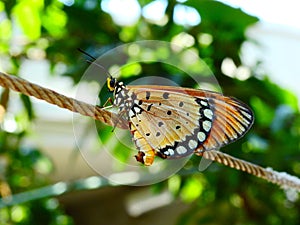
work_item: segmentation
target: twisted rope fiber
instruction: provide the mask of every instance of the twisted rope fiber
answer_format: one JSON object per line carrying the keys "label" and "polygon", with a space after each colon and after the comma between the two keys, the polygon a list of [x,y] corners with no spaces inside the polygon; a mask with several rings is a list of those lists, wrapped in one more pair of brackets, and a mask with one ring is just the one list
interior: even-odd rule
{"label": "twisted rope fiber", "polygon": [[128,126],[125,120],[118,119],[117,115],[114,114],[97,106],[94,106],[72,98],[67,97],[63,95],[51,90],[29,82],[21,78],[14,76],[8,75],[4,73],[0,72],[0,86],[11,89],[15,91],[20,92],[26,95],[35,97],[62,108],[64,108],[74,112],[79,113],[85,116],[88,116],[107,124],[107,125],[114,126],[125,129],[128,129]]}
{"label": "twisted rope fiber", "polygon": [[266,180],[272,183],[276,184],[285,189],[291,188],[300,191],[300,179],[294,176],[288,174],[284,172],[277,172],[270,168],[264,168],[255,164],[239,159],[219,151],[213,150],[209,151],[207,151],[203,153],[201,153],[201,156],[207,159],[218,162],[219,163],[232,168],[243,171]]}
{"label": "twisted rope fiber", "polygon": [[[83,115],[88,116],[107,124],[111,126],[116,126],[123,129],[128,129],[128,122],[120,118],[115,114],[96,106],[91,105],[63,95],[51,90],[29,82],[23,79],[0,72],[0,86],[11,89],[29,96],[32,96],[58,106]],[[255,176],[262,178],[283,188],[291,188],[300,191],[300,179],[294,176],[292,176],[284,172],[279,172],[275,171],[270,168],[264,168],[246,161],[228,155],[219,151],[212,150],[202,153],[198,153],[198,155],[210,160],[215,161],[229,167],[246,172]]]}

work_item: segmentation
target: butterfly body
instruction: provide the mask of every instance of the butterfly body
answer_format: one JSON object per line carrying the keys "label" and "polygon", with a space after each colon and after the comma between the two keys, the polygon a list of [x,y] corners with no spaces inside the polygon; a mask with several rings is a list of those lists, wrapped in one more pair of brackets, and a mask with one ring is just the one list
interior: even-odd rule
{"label": "butterfly body", "polygon": [[200,153],[212,149],[217,149],[236,140],[245,134],[253,123],[253,115],[248,106],[233,98],[224,96],[218,93],[208,91],[177,87],[149,85],[127,86],[113,78],[108,78],[107,84],[109,89],[114,92],[114,104],[119,110],[119,115],[128,120],[129,126],[134,143],[139,151],[136,157],[137,161],[141,162],[146,165],[152,165],[155,155],[164,158],[174,159],[186,156],[196,152]]}

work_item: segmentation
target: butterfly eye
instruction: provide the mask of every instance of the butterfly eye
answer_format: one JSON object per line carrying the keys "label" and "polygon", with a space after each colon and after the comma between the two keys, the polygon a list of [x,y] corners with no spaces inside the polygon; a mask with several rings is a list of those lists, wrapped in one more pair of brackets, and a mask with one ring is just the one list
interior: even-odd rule
{"label": "butterfly eye", "polygon": [[107,85],[110,91],[114,91],[116,84],[116,79],[114,78],[107,78]]}

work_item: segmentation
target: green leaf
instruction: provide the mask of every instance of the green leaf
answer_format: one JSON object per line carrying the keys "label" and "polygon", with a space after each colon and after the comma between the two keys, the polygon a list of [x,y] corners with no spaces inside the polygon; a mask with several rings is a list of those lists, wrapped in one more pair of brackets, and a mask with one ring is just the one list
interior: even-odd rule
{"label": "green leaf", "polygon": [[272,122],[275,114],[275,110],[272,108],[265,102],[261,99],[255,96],[252,96],[250,100],[251,105],[255,113],[256,123],[264,127],[269,127],[269,126]]}
{"label": "green leaf", "polygon": [[249,26],[257,22],[259,18],[244,13],[241,9],[231,7],[218,1],[202,0],[189,0],[183,4],[194,7],[199,13],[201,17],[201,21],[209,21],[212,23],[218,24],[223,26],[227,26],[243,31]]}
{"label": "green leaf", "polygon": [[[11,37],[12,33],[12,28],[11,21],[7,19],[3,19],[0,23],[0,52],[8,52],[9,46],[9,41]],[[0,11],[1,13],[1,9]]]}
{"label": "green leaf", "polygon": [[34,112],[31,101],[29,97],[23,94],[22,93],[21,98],[22,102],[26,110],[29,121],[30,120],[34,119]]}
{"label": "green leaf", "polygon": [[204,188],[203,179],[200,178],[202,177],[198,175],[196,176],[190,177],[190,178],[186,180],[186,182],[181,190],[181,191],[180,195],[183,200],[187,202],[190,202],[194,200],[199,197],[202,193]]}
{"label": "green leaf", "polygon": [[14,7],[13,11],[13,15],[20,26],[24,34],[25,35],[31,40],[35,40],[39,38],[41,34],[41,20],[40,15],[42,12],[43,5],[43,1],[41,0],[24,0],[20,2]]}
{"label": "green leaf", "polygon": [[65,28],[67,21],[67,17],[65,12],[56,5],[52,4],[53,5],[48,6],[45,13],[42,17],[42,21],[43,25],[45,28],[49,33],[51,35],[57,38],[59,38],[63,36],[67,32]]}

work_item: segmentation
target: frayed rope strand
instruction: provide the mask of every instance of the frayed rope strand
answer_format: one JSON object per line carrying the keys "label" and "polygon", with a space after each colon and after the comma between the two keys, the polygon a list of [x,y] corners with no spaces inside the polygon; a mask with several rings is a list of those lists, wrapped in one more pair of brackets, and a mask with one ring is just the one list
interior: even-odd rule
{"label": "frayed rope strand", "polygon": [[300,193],[300,179],[297,177],[288,174],[284,172],[279,172],[275,171],[271,168],[264,168],[255,164],[239,159],[219,151],[213,150],[202,153],[201,152],[201,156],[205,158],[222,164],[235,169],[243,171],[266,180],[270,182],[278,185],[284,189],[292,189],[296,190]]}
{"label": "frayed rope strand", "polygon": [[21,93],[30,96],[43,100],[49,103],[57,106],[63,108],[67,109],[74,112],[79,113],[82,115],[91,117],[104,123],[111,126],[116,126],[123,129],[128,129],[128,123],[120,118],[115,114],[112,113],[97,106],[91,105],[86,103],[60,94],[56,92],[51,90],[29,82],[16,76],[8,75],[0,71],[0,84],[2,87],[10,89]]}

